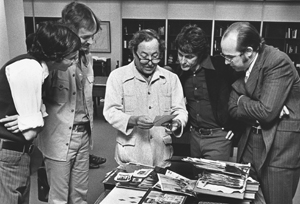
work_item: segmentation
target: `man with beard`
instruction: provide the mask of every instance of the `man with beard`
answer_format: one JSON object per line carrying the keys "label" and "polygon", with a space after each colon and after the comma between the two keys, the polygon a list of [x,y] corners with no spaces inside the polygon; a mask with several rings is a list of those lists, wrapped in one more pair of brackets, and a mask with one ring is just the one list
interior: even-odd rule
{"label": "man with beard", "polygon": [[[171,134],[179,138],[187,121],[187,113],[184,101],[182,88],[177,75],[157,65],[158,64],[164,51],[164,44],[154,30],[147,29],[136,32],[129,43],[129,47],[135,59],[129,64],[113,71],[108,78],[106,89],[105,101],[103,113],[106,119],[112,126],[118,130],[116,147],[115,152],[115,158],[118,164],[121,165],[129,162],[140,163],[145,165],[165,167],[170,166],[170,159],[173,153],[172,141]],[[174,115],[169,127],[155,126],[153,122],[155,117],[160,115]]]}
{"label": "man with beard", "polygon": [[[234,70],[241,72],[245,72],[246,76],[237,80],[232,86],[233,90],[230,95],[229,106],[230,115],[236,119],[242,121],[246,124],[246,128],[240,140],[238,148],[238,162],[247,163],[252,163],[251,175],[259,181],[261,186],[263,195],[267,204],[293,204],[292,200],[298,185],[300,170],[300,136],[299,132],[300,122],[300,79],[292,61],[285,53],[271,46],[266,45],[259,35],[258,31],[249,22],[237,22],[228,27],[223,36],[221,41],[222,55],[225,59],[226,63],[231,65]],[[282,112],[286,112],[283,116]]]}
{"label": "man with beard", "polygon": [[221,56],[210,57],[208,45],[204,31],[196,25],[185,25],[177,36],[175,41],[178,52],[178,59],[181,68],[178,74],[182,83],[187,103],[187,109],[189,113],[190,137],[191,155],[192,157],[216,160],[228,161],[232,150],[232,144],[231,139],[233,135],[232,131],[234,127],[233,120],[229,117],[228,106],[229,95],[231,90],[231,85],[234,81],[233,71],[230,67],[225,65],[224,60]]}

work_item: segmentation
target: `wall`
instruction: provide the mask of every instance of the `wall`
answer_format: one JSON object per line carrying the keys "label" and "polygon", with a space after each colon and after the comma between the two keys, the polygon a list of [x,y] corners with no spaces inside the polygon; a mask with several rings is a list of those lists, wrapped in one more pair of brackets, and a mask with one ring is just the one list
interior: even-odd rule
{"label": "wall", "polygon": [[[121,5],[120,1],[112,0],[104,0],[100,1],[92,0],[83,0],[77,2],[83,3],[90,7],[101,21],[110,21],[111,37],[111,53],[93,53],[93,55],[100,57],[111,58],[111,66],[114,67],[116,66],[116,61],[121,59],[121,43],[122,39],[121,34]],[[24,0],[24,10],[25,16],[33,16],[33,13],[37,17],[61,17],[61,12],[65,5],[73,1],[70,0],[50,0],[52,1],[44,0],[34,0],[34,8],[32,5],[32,0]]]}
{"label": "wall", "polygon": [[[97,56],[111,58],[112,69],[114,69],[117,59],[121,64],[122,54],[122,18],[143,19],[193,19],[212,20],[214,28],[214,20],[238,20],[261,21],[283,21],[300,22],[300,15],[298,15],[300,8],[300,1],[284,1],[274,0],[270,1],[258,0],[247,1],[243,0],[228,1],[224,0],[214,1],[203,0],[201,1],[189,0],[185,1],[171,0],[138,0],[89,0],[82,0],[81,2],[91,7],[98,17],[103,21],[110,21],[111,29],[111,53],[92,53]],[[71,0],[54,0],[50,1],[44,0],[34,0],[34,10],[35,16],[46,17],[59,17],[62,9],[67,3],[72,2]],[[33,16],[32,4],[32,0],[24,0],[24,10],[25,16]],[[167,20],[166,25],[167,28]]]}
{"label": "wall", "polygon": [[12,58],[18,55],[22,54],[26,52],[25,39],[24,11],[23,4],[23,0],[13,0],[15,1],[7,0],[0,0],[0,23],[1,27],[0,32],[0,41],[1,47],[0,56],[1,54],[0,61],[0,68],[7,61]]}
{"label": "wall", "polygon": [[8,41],[7,28],[6,17],[5,13],[4,0],[0,0],[0,22],[1,26],[0,33],[0,42],[1,46],[0,53],[0,67],[2,67],[5,62],[9,59],[9,48]]}

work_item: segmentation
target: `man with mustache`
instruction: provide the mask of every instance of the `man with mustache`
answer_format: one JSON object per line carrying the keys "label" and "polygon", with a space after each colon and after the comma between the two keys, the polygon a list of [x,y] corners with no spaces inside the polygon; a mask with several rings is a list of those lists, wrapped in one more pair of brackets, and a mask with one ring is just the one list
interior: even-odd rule
{"label": "man with mustache", "polygon": [[[173,73],[159,66],[158,64],[164,51],[164,43],[153,29],[145,29],[135,33],[129,44],[134,60],[129,64],[113,71],[108,78],[103,113],[106,119],[112,126],[118,130],[116,147],[115,152],[115,158],[118,164],[122,165],[129,162],[140,163],[145,165],[165,167],[170,166],[170,159],[173,153],[172,140],[171,135],[180,137],[187,120],[187,112],[185,106],[181,84],[177,76]],[[153,119],[159,115],[175,115],[168,128],[161,126],[154,126]]]}

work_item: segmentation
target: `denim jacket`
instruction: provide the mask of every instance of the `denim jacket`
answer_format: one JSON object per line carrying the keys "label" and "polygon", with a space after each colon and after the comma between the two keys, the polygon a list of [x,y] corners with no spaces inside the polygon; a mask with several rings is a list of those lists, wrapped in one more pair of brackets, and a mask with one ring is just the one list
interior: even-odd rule
{"label": "denim jacket", "polygon": [[[61,161],[66,161],[66,158],[68,150],[74,121],[77,89],[76,88],[76,69],[79,69],[78,64],[70,66],[67,71],[55,71],[48,77],[44,87],[45,96],[43,101],[46,106],[46,111],[49,115],[45,119],[45,124],[43,129],[40,133],[38,139],[38,147],[46,157]],[[93,107],[92,92],[94,77],[92,66],[93,61],[90,53],[87,57],[88,60],[86,65],[81,61],[82,72],[84,72],[86,76],[84,87],[84,92],[91,130],[93,125]]]}

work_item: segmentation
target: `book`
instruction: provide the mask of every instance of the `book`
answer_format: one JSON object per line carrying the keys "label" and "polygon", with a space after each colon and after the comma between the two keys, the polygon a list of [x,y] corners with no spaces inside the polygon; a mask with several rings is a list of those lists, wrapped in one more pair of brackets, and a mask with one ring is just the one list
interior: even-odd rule
{"label": "book", "polygon": [[244,194],[244,199],[248,199],[251,200],[255,199],[256,191],[248,191],[246,190]]}
{"label": "book", "polygon": [[231,162],[226,162],[195,158],[188,157],[181,160],[194,164],[193,165],[198,168],[201,169],[201,173],[193,189],[193,193],[209,194],[207,195],[220,196],[230,198],[240,199],[244,199],[244,195],[247,183],[247,179],[249,176],[250,168],[250,164],[242,164]]}
{"label": "book", "polygon": [[227,162],[211,160],[207,159],[195,158],[187,157],[182,159],[183,161],[191,163],[197,168],[202,169],[218,172],[230,175],[242,177],[247,178],[249,174],[250,170],[250,163],[248,164],[243,164],[231,162]]}
{"label": "book", "polygon": [[[134,188],[138,188],[136,187],[143,182],[147,184],[147,182],[151,174],[149,171],[150,169],[150,171],[154,170],[154,167],[149,166],[140,164],[132,163],[128,163],[124,165],[116,167],[116,168],[106,174],[106,175],[102,181],[106,189],[111,189],[118,185],[121,186],[126,186]],[[121,182],[116,179],[116,178],[120,172],[125,173],[127,173],[132,176],[129,178],[131,179],[126,182]],[[149,175],[144,178],[141,178],[140,174],[142,169]]]}
{"label": "book", "polygon": [[164,192],[151,188],[150,188],[141,199],[138,204],[184,204],[185,200],[186,200],[187,196],[173,193],[168,192]]}
{"label": "book", "polygon": [[[159,181],[158,182],[160,190],[170,192],[188,195],[190,196],[194,196],[196,195],[194,191],[193,191],[195,186],[196,180],[191,180],[186,178],[180,177],[181,178],[157,173]],[[155,187],[157,188],[158,186],[156,185]]]}
{"label": "book", "polygon": [[260,186],[259,182],[250,177],[248,177],[247,182],[246,189],[244,190],[249,191],[258,191],[259,189],[259,184]]}
{"label": "book", "polygon": [[231,198],[239,199],[243,199],[246,186],[246,182],[243,178],[235,177],[229,175],[221,174],[223,173],[208,172],[204,171],[202,175],[198,179],[194,189],[194,192],[199,193],[217,196],[221,196]]}

